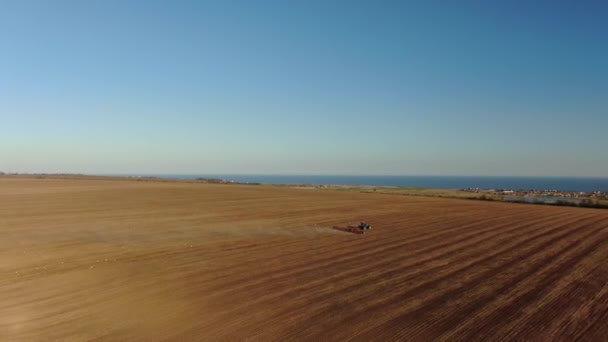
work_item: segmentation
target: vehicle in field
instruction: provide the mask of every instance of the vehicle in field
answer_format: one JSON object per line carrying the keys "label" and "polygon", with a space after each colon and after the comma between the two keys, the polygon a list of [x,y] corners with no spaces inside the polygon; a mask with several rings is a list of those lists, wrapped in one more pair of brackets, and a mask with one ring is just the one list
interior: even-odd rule
{"label": "vehicle in field", "polygon": [[341,231],[348,232],[356,234],[364,234],[366,230],[368,230],[372,228],[370,224],[365,221],[361,221],[357,226],[352,225],[342,226],[334,226],[333,228]]}

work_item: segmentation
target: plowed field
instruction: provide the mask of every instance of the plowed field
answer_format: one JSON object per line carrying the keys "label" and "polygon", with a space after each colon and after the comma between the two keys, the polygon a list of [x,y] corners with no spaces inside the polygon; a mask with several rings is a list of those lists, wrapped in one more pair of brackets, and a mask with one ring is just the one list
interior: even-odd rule
{"label": "plowed field", "polygon": [[[101,340],[314,340],[460,340],[608,340],[608,210],[556,207],[476,201],[280,187],[69,179],[0,178],[0,341]],[[331,227],[365,219],[374,227],[363,235],[337,231]]]}

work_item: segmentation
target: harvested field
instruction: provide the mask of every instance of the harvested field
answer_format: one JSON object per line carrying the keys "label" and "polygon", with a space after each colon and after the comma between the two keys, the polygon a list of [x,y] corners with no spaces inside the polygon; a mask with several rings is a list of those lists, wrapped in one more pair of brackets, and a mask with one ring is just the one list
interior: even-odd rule
{"label": "harvested field", "polygon": [[[601,210],[322,190],[303,190],[284,187],[81,179],[37,179],[0,177],[0,340],[12,341],[87,340],[339,340],[554,340],[606,340],[608,334],[608,211]],[[363,235],[337,231],[331,227],[365,219],[375,228]]]}

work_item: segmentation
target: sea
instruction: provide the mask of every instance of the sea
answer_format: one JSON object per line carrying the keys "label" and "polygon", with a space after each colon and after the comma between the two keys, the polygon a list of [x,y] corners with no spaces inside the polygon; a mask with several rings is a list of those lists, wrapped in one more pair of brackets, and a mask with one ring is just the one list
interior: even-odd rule
{"label": "sea", "polygon": [[523,190],[551,190],[588,192],[597,191],[608,192],[608,178],[543,177],[509,177],[487,176],[376,176],[372,175],[366,176],[342,175],[258,175],[236,174],[200,174],[196,175],[174,174],[122,174],[118,176],[151,176],[165,178],[192,179],[201,178],[216,178],[249,183],[278,184],[345,185],[392,186],[426,188],[455,188],[460,189],[469,188]]}

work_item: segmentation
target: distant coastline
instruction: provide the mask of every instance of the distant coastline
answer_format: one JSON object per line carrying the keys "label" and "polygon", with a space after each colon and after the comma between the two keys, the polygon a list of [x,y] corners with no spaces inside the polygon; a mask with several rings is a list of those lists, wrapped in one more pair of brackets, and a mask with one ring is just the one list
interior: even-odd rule
{"label": "distant coastline", "polygon": [[511,177],[489,176],[370,176],[312,175],[257,175],[235,174],[201,174],[197,175],[179,174],[76,174],[62,173],[48,174],[10,173],[0,172],[1,175],[41,176],[90,177],[137,179],[147,179],[193,181],[204,181],[210,183],[265,184],[278,185],[322,185],[355,186],[396,187],[442,189],[472,189],[495,190],[530,191],[588,192],[608,192],[608,178],[546,177]]}
{"label": "distant coastline", "polygon": [[[321,189],[344,191],[355,191],[365,193],[378,193],[396,195],[436,197],[490,201],[499,201],[532,204],[553,205],[608,209],[608,191],[602,190],[562,190],[554,182],[550,188],[529,187],[525,188],[510,188],[497,186],[493,188],[473,187],[466,188],[421,186],[383,185],[354,184],[353,179],[386,178],[382,176],[301,176],[280,176],[194,175],[190,176],[180,175],[110,175],[60,174],[32,174],[6,173],[0,172],[0,177],[51,179],[124,181],[149,182],[171,182],[201,184],[289,186],[294,188]],[[550,178],[484,177],[453,177],[391,176],[398,179],[409,178],[421,179],[432,178],[436,181],[446,178],[453,182],[455,178],[462,178],[468,181],[477,178],[490,179],[494,182],[506,179],[510,180],[517,179],[523,184],[530,185],[530,180],[541,182]],[[552,178],[553,182],[557,179],[572,182],[590,181],[598,184],[608,183],[608,179],[600,178],[596,179],[574,178]],[[335,182],[323,184],[321,178],[326,181],[330,179],[335,181],[337,177],[341,177],[345,184]],[[289,177],[292,182],[286,182],[284,177]],[[275,182],[267,181],[270,176]]]}
{"label": "distant coastline", "polygon": [[324,175],[271,175],[205,174],[197,175],[163,174],[144,174],[140,175],[128,174],[115,174],[106,176],[150,176],[162,178],[183,179],[209,178],[230,180],[241,183],[248,183],[298,185],[338,185],[361,186],[388,186],[447,189],[465,189],[469,188],[523,190],[546,190],[591,192],[596,191],[608,192],[608,178],[545,177],[508,177],[486,176],[359,176]]}

